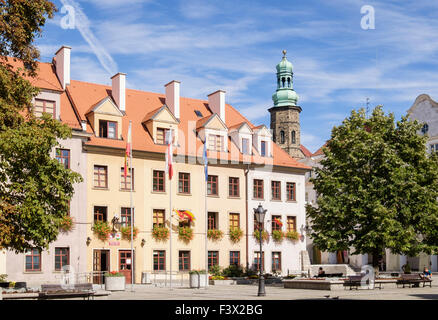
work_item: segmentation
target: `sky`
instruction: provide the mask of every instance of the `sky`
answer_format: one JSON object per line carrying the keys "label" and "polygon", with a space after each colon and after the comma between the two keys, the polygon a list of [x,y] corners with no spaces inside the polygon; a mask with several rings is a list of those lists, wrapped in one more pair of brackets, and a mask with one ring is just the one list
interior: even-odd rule
{"label": "sky", "polygon": [[397,118],[404,116],[419,94],[426,93],[438,101],[438,1],[422,0],[388,0],[372,1],[350,0],[301,0],[265,1],[222,0],[218,1],[198,0],[55,0],[58,11],[53,19],[47,22],[42,35],[36,42],[41,52],[41,60],[49,62],[61,45],[71,46],[71,79],[111,85],[110,77],[118,72],[127,73],[127,88],[164,93],[164,85],[172,80],[181,80],[181,96],[207,100],[207,95],[219,89],[226,90],[226,102],[232,105],[253,123],[270,126],[269,108],[273,106],[271,95],[276,91],[276,65],[281,61],[283,49],[287,50],[287,57],[294,67],[293,86],[299,97],[298,104],[301,108],[301,143],[314,153],[329,138],[333,127],[340,125],[353,109],[365,108],[368,97],[370,110],[377,105],[383,105],[386,112],[393,112]]}

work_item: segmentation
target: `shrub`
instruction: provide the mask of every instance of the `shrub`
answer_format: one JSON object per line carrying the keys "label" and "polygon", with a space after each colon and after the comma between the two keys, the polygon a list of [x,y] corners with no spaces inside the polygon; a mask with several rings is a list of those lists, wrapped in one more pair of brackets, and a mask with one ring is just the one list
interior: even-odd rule
{"label": "shrub", "polygon": [[286,233],[286,237],[290,240],[292,241],[296,241],[299,240],[299,236],[300,236],[298,232],[296,231],[290,231]]}
{"label": "shrub", "polygon": [[220,266],[218,265],[214,265],[209,268],[209,273],[213,275],[214,276],[221,276],[222,274],[220,268]]}
{"label": "shrub", "polygon": [[244,271],[242,266],[240,265],[230,265],[230,266],[224,269],[222,273],[224,276],[229,277],[241,277],[244,275]]}
{"label": "shrub", "polygon": [[234,229],[230,229],[229,233],[230,239],[233,243],[238,243],[243,235],[243,231],[239,228],[232,228]]}
{"label": "shrub", "polygon": [[[131,226],[121,227],[122,238],[126,240],[131,240]],[[138,229],[139,228],[133,227],[133,239],[137,239],[136,238],[138,234]]]}
{"label": "shrub", "polygon": [[273,231],[272,232],[272,237],[275,242],[280,243],[282,242],[284,237],[284,233],[280,230],[275,230]]}
{"label": "shrub", "polygon": [[169,237],[169,229],[165,227],[157,227],[157,226],[153,228],[152,235],[153,238],[158,241],[164,241],[168,239]]}
{"label": "shrub", "polygon": [[193,238],[193,229],[189,227],[179,227],[179,231],[178,238],[182,241],[186,243],[190,242]]}
{"label": "shrub", "polygon": [[72,231],[74,223],[72,217],[71,217],[67,215],[65,216],[63,216],[60,223],[60,227],[59,227],[61,232],[66,233]]}
{"label": "shrub", "polygon": [[109,235],[111,231],[111,229],[107,222],[105,221],[95,221],[93,227],[93,231],[99,239],[103,241],[107,240]]}
{"label": "shrub", "polygon": [[110,272],[105,273],[105,277],[122,277],[125,275],[121,273],[116,271],[112,271]]}
{"label": "shrub", "polygon": [[0,283],[2,283],[6,282],[7,276],[7,274],[0,274]]}
{"label": "shrub", "polygon": [[221,240],[223,236],[223,232],[222,231],[217,229],[212,229],[214,230],[209,230],[207,231],[207,235],[208,239],[212,240],[213,241],[217,241]]}
{"label": "shrub", "polygon": [[223,276],[218,275],[210,277],[210,280],[225,280],[225,277]]}
{"label": "shrub", "polygon": [[[266,242],[269,238],[269,235],[264,229],[261,233],[262,240]],[[253,234],[255,238],[256,238],[259,243],[260,241],[260,232],[259,230],[255,230]]]}

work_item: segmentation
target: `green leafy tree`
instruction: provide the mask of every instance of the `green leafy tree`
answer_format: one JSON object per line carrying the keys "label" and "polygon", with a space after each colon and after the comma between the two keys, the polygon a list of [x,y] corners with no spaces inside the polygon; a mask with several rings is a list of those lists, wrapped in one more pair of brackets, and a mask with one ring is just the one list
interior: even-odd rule
{"label": "green leafy tree", "polygon": [[438,238],[438,154],[427,155],[425,144],[428,138],[417,133],[421,126],[417,121],[410,121],[406,116],[396,123],[393,114],[385,115],[380,105],[374,109],[371,117],[367,118],[364,110],[352,111],[351,116],[343,121],[342,125],[333,128],[330,140],[323,150],[325,157],[321,162],[323,168],[316,169],[317,177],[311,180],[318,195],[316,207],[307,205],[307,213],[312,225],[311,236],[316,246],[322,250],[331,252],[352,249],[352,254],[373,254],[373,265],[376,265],[378,256],[383,254],[386,247],[396,254],[416,255],[421,252],[430,253],[437,252]]}
{"label": "green leafy tree", "polygon": [[[58,140],[71,137],[71,129],[46,114],[38,120],[33,114],[32,98],[38,94],[38,88],[33,87],[30,81],[37,73],[39,52],[33,43],[36,37],[40,36],[47,17],[51,19],[56,8],[52,2],[44,0],[0,0],[0,203],[0,247],[22,252],[29,248],[44,249],[57,238],[64,216],[68,214],[69,203],[74,191],[73,184],[81,181],[80,175],[63,167],[57,160],[52,158],[49,154],[59,145]],[[19,59],[24,67],[17,68],[10,63],[12,59]]]}

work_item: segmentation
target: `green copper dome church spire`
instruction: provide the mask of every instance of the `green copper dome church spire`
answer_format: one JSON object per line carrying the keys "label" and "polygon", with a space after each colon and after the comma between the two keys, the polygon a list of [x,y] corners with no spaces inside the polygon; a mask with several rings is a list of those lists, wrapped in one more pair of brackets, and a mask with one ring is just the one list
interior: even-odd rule
{"label": "green copper dome church spire", "polygon": [[277,89],[272,98],[274,103],[274,107],[291,106],[296,106],[298,99],[298,95],[293,89],[293,67],[292,63],[287,60],[286,55],[287,51],[283,49],[283,57],[279,64],[276,66],[277,72]]}

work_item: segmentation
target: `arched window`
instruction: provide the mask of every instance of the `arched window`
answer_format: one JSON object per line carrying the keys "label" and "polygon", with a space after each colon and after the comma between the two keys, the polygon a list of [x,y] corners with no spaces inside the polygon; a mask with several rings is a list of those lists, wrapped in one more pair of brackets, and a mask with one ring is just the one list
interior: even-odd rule
{"label": "arched window", "polygon": [[283,144],[285,143],[285,133],[282,129],[280,132],[280,143]]}
{"label": "arched window", "polygon": [[285,85],[285,79],[283,76],[282,81],[282,86],[284,89]]}
{"label": "arched window", "polygon": [[296,133],[297,132],[293,131],[291,133],[291,138],[292,144],[295,144],[296,142]]}
{"label": "arched window", "polygon": [[288,85],[289,89],[291,86],[291,81],[290,77],[287,78]]}
{"label": "arched window", "polygon": [[425,123],[422,128],[421,130],[423,134],[426,134],[428,131],[428,125],[429,124]]}

